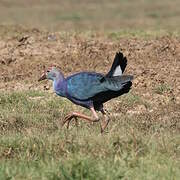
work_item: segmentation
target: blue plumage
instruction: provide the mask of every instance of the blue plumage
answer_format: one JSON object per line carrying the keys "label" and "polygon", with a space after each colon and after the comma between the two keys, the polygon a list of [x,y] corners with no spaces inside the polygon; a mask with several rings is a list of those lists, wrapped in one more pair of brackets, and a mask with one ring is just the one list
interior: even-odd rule
{"label": "blue plumage", "polygon": [[[81,72],[70,76],[66,78],[64,78],[63,74],[55,67],[50,68],[39,80],[42,80],[46,78],[53,81],[53,88],[57,95],[68,98],[70,100],[74,103],[90,109],[95,117],[98,118],[97,113],[96,115],[95,110],[98,110],[105,114],[105,112],[103,109],[103,103],[111,99],[121,95],[128,92],[132,86],[132,82],[133,76],[127,75],[121,75],[124,71],[127,64],[127,60],[122,53],[117,53],[111,68],[109,72],[105,75],[99,73],[91,72]],[[92,118],[82,115],[76,113],[76,118],[77,116],[85,119],[89,121],[93,121]],[[72,119],[75,115],[71,115],[68,119]]]}
{"label": "blue plumage", "polygon": [[[86,72],[82,72],[82,73],[75,74],[65,79],[65,80],[67,84],[67,98],[71,100],[75,103],[90,108],[97,101],[94,101],[94,97],[101,93],[105,93],[108,92],[113,95],[117,90],[117,92],[123,89],[124,85],[132,80],[132,76],[124,76],[109,78],[107,78],[101,74],[97,73]],[[102,102],[106,97],[101,96]]]}
{"label": "blue plumage", "polygon": [[69,77],[66,79],[67,83],[67,91],[70,96],[76,99],[82,100],[86,100],[90,98],[95,95],[95,94],[100,92],[104,90],[104,89],[101,82],[99,81],[104,77],[100,74],[87,72],[82,72],[84,73],[79,73]]}

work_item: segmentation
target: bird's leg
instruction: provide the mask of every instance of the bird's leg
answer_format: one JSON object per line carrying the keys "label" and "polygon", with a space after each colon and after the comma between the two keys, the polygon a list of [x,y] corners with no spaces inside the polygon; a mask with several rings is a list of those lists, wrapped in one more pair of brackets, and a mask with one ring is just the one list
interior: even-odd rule
{"label": "bird's leg", "polygon": [[99,120],[99,118],[94,108],[95,107],[91,107],[90,109],[93,114],[93,117],[90,117],[86,115],[80,113],[74,112],[66,116],[64,120],[62,125],[64,125],[67,121],[68,125],[67,123],[68,126],[66,127],[69,127],[70,122],[72,119],[73,118],[80,118],[91,123],[92,122],[98,122]]}
{"label": "bird's leg", "polygon": [[[104,117],[104,119],[103,119],[103,123],[101,124],[101,133],[103,133],[105,129],[108,126],[110,119],[109,116],[108,116],[110,113],[107,110],[103,110],[102,108],[101,113],[103,114]],[[109,114],[107,116],[108,119],[106,120],[106,112]],[[106,112],[105,111],[106,111]],[[106,121],[106,122],[105,122]]]}

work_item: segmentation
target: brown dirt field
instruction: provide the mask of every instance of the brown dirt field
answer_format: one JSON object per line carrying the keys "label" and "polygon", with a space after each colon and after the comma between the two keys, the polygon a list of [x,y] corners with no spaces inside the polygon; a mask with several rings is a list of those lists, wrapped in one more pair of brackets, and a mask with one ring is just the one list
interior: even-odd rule
{"label": "brown dirt field", "polygon": [[123,112],[123,109],[131,115],[136,115],[145,113],[151,119],[157,119],[166,121],[167,117],[175,123],[180,127],[179,118],[180,120],[180,38],[168,36],[153,38],[131,38],[123,37],[115,40],[98,34],[94,34],[87,36],[79,33],[55,33],[51,34],[47,32],[43,32],[36,29],[28,30],[20,29],[17,35],[12,35],[5,38],[1,37],[0,42],[0,91],[20,90],[31,89],[35,90],[38,89],[47,89],[51,88],[51,84],[46,81],[38,84],[37,80],[43,70],[44,66],[47,67],[50,65],[55,64],[59,66],[63,72],[67,75],[83,70],[105,73],[109,70],[114,56],[117,51],[122,51],[126,56],[128,60],[128,65],[125,73],[134,75],[133,87],[131,92],[140,99],[133,107],[125,107],[116,100],[112,102],[115,105],[109,104],[111,110],[115,112]]}

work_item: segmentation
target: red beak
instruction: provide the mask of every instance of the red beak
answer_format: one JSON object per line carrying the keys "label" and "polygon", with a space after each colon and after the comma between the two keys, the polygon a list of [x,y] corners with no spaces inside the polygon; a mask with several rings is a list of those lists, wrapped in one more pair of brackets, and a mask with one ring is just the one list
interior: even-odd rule
{"label": "red beak", "polygon": [[42,73],[42,76],[37,80],[40,81],[47,79],[45,72],[43,75]]}

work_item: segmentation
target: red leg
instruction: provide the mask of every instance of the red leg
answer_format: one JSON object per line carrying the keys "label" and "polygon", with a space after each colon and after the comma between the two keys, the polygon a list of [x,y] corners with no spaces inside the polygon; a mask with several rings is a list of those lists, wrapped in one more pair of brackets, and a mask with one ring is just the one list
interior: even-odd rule
{"label": "red leg", "polygon": [[74,112],[73,113],[66,116],[63,122],[63,126],[67,121],[67,129],[69,127],[70,121],[74,118],[78,118],[78,117],[86,121],[91,122],[98,122],[99,120],[99,118],[96,112],[93,107],[89,109],[92,111],[90,112],[92,112],[94,117],[90,117],[80,113]]}

